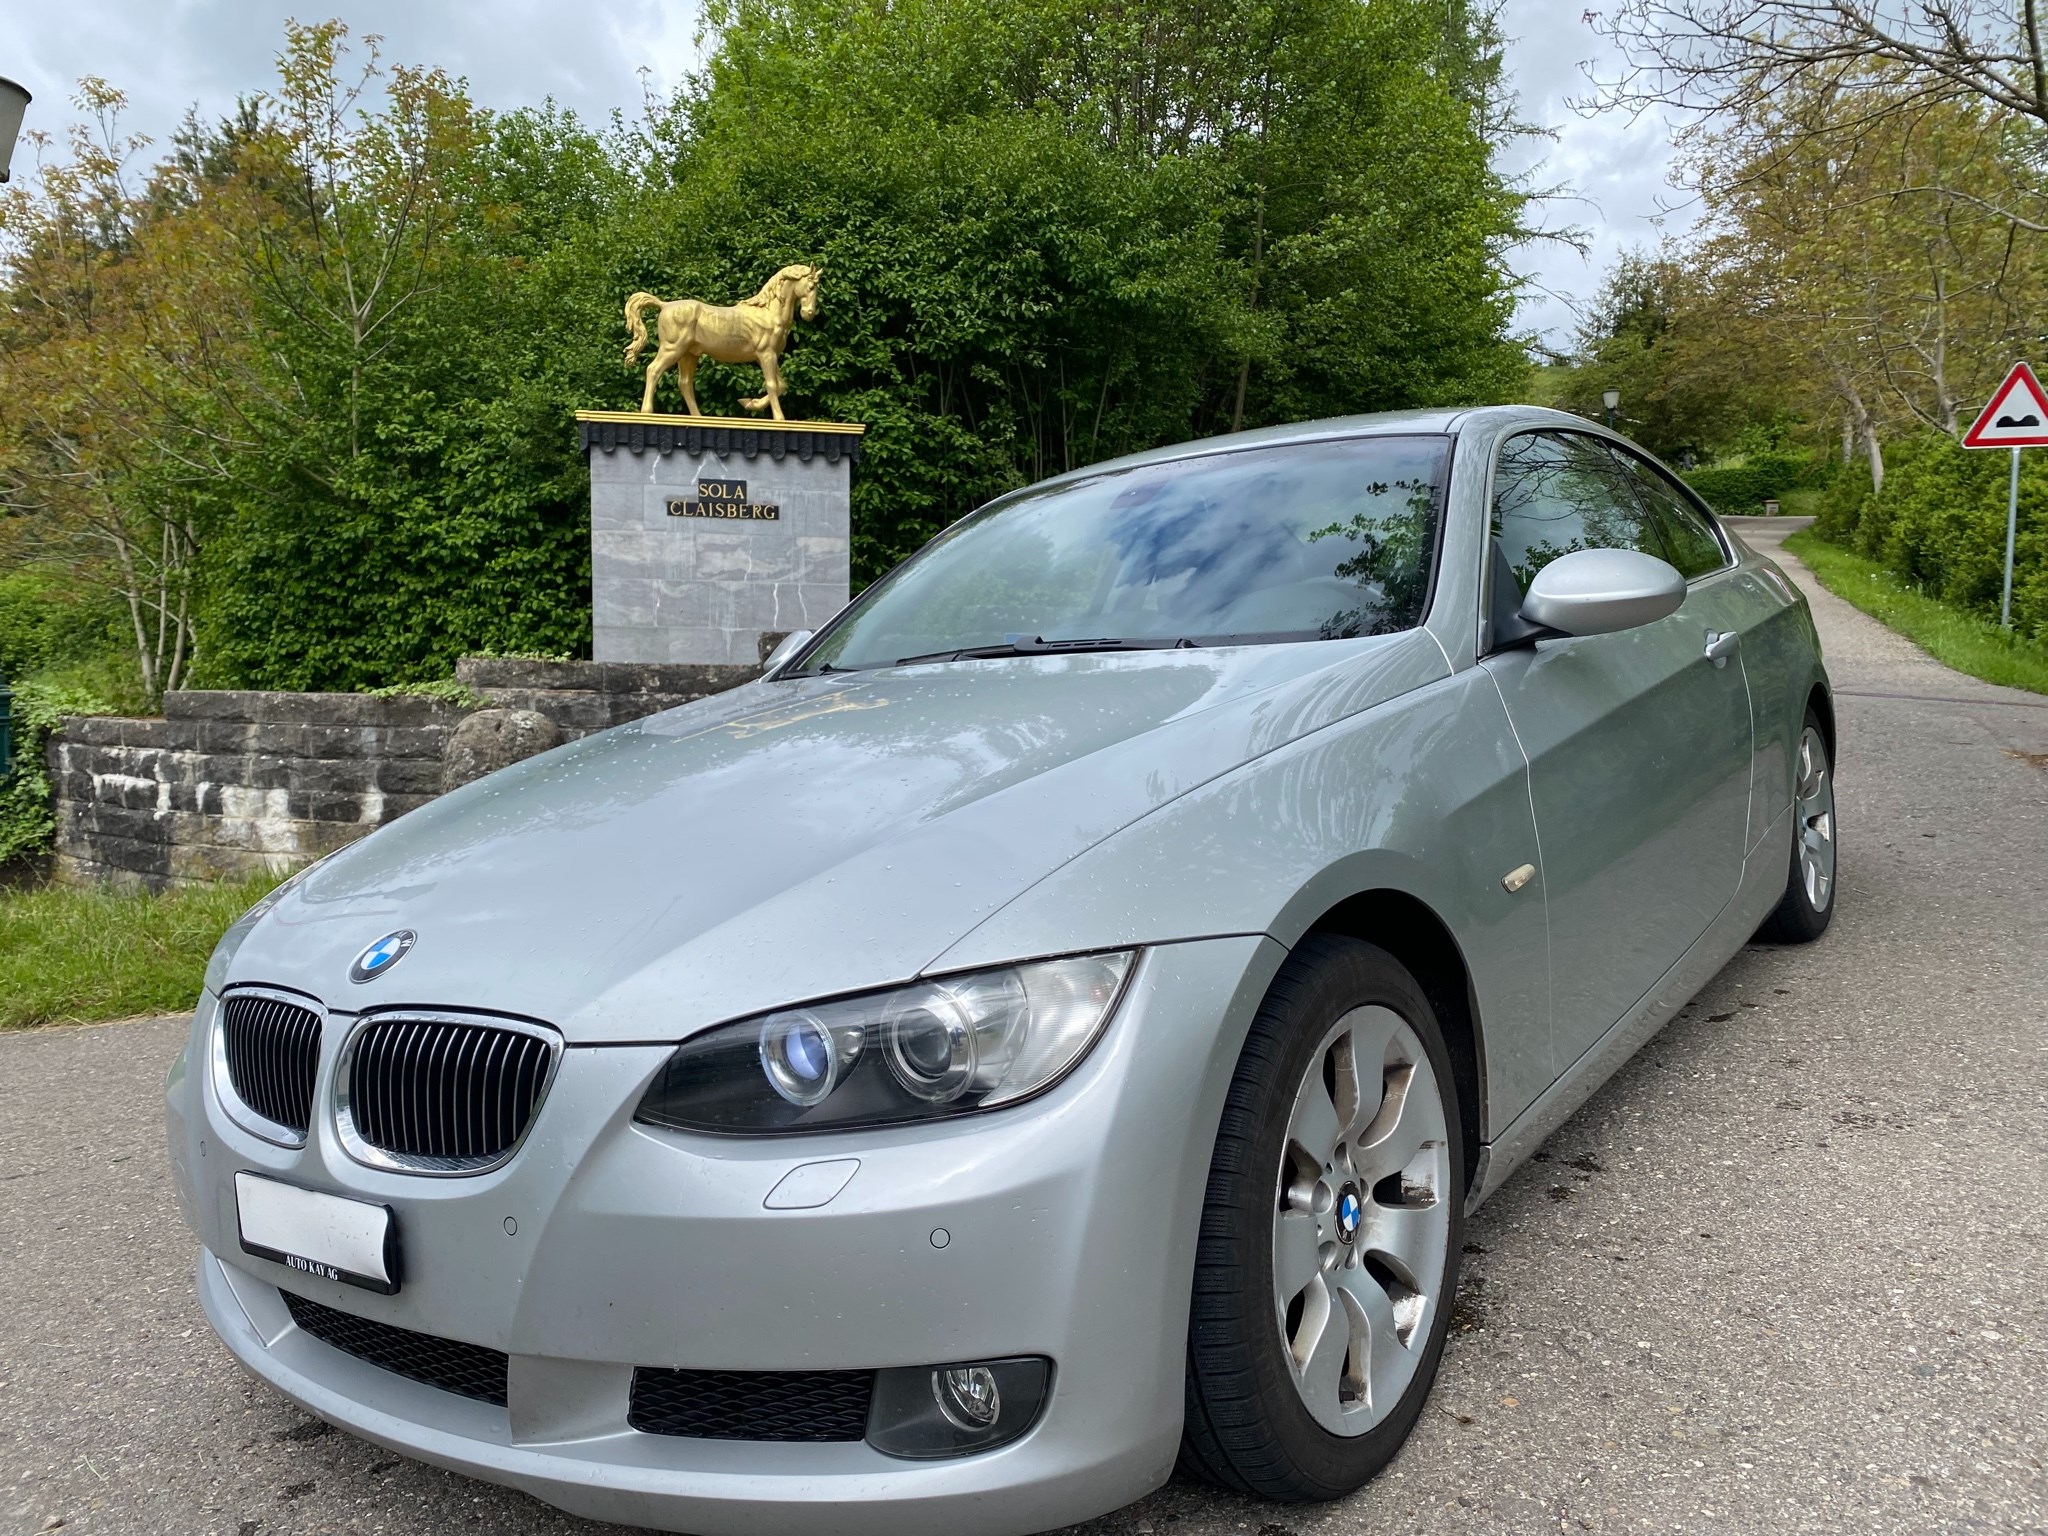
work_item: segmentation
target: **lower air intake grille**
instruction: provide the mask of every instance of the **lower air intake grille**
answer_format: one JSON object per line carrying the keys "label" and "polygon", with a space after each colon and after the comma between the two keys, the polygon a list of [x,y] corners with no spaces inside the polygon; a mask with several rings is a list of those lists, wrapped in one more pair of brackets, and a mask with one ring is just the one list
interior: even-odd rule
{"label": "lower air intake grille", "polygon": [[345,1140],[352,1139],[384,1156],[375,1160],[428,1171],[461,1172],[490,1167],[516,1146],[528,1127],[548,1083],[557,1043],[551,1034],[481,1022],[390,1017],[365,1025],[348,1047],[342,1125]]}
{"label": "lower air intake grille", "polygon": [[223,1003],[220,1026],[229,1081],[236,1095],[251,1111],[303,1138],[308,1132],[320,1041],[320,1019],[313,1010],[266,996],[243,994],[229,996]]}
{"label": "lower air intake grille", "polygon": [[861,1441],[865,1436],[874,1373],[870,1371],[778,1372],[692,1371],[642,1367],[634,1371],[627,1422],[641,1432],[681,1437],[754,1441],[805,1442]]}
{"label": "lower air intake grille", "polygon": [[285,1291],[280,1292],[298,1328],[339,1350],[388,1371],[458,1395],[501,1406],[507,1405],[508,1355],[484,1347],[439,1338],[348,1314]]}

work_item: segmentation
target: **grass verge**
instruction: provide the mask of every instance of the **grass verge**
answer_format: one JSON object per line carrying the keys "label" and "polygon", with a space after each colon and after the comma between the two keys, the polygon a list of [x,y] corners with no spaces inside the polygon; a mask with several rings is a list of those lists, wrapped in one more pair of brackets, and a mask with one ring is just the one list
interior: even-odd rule
{"label": "grass verge", "polygon": [[274,876],[258,876],[238,883],[178,889],[159,896],[54,885],[0,893],[0,1030],[97,1021],[190,1009],[196,1002],[211,949],[228,926],[277,882]]}
{"label": "grass verge", "polygon": [[1783,547],[1803,561],[1825,588],[1917,644],[1949,667],[1989,682],[2048,694],[2048,646],[2007,634],[1995,624],[1924,595],[1881,564],[1821,539],[1804,528],[1785,539]]}

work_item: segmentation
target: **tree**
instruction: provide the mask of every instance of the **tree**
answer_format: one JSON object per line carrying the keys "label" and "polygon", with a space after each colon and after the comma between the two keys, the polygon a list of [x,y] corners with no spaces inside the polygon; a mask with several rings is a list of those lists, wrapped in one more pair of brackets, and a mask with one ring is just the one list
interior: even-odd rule
{"label": "tree", "polygon": [[[1611,89],[1619,101],[1661,100],[1704,110],[1754,113],[1787,90],[1849,90],[1853,95],[1874,79],[1887,78],[1905,85],[1909,105],[1973,99],[1998,111],[2029,116],[2048,126],[2048,49],[2044,49],[2039,0],[2020,0],[2017,10],[1965,0],[1622,0],[1604,24],[1634,68]],[[1881,100],[1879,111],[1898,104]]]}
{"label": "tree", "polygon": [[1773,340],[1756,292],[1736,273],[1713,271],[1675,244],[1658,253],[1625,252],[1607,278],[1578,335],[1574,357],[1558,397],[1561,407],[1597,418],[1606,389],[1619,390],[1629,432],[1654,452],[1675,458],[1730,449],[1746,427],[1785,409],[1790,358],[1781,342]]}
{"label": "tree", "polygon": [[[1355,410],[1510,398],[1527,371],[1509,327],[1521,197],[1490,168],[1508,124],[1491,21],[1457,0],[717,0],[709,9],[705,68],[640,120],[596,131],[553,109],[489,114],[441,71],[386,66],[371,38],[352,62],[339,24],[289,27],[276,83],[215,125],[188,122],[139,194],[71,196],[49,179],[7,205],[21,233],[0,276],[0,362],[15,393],[0,410],[0,473],[51,549],[114,516],[143,575],[123,583],[174,638],[150,686],[355,687],[437,676],[474,649],[575,652],[588,646],[588,488],[572,417],[576,407],[637,404],[638,380],[620,367],[621,299],[636,289],[730,301],[789,261],[823,262],[823,307],[785,361],[794,407],[870,426],[855,487],[855,581],[870,580],[976,504],[1030,479],[1203,433]],[[713,363],[698,378],[707,411],[735,413],[738,375]],[[65,478],[62,452],[91,445],[95,479]],[[60,256],[78,268],[52,301],[39,294]],[[149,598],[148,560],[172,573]]]}
{"label": "tree", "polygon": [[[454,277],[465,253],[452,235],[465,216],[476,212],[470,170],[483,145],[487,122],[444,71],[404,67],[381,68],[379,38],[366,38],[366,58],[352,80],[341,77],[347,29],[332,21],[316,25],[288,22],[278,90],[264,125],[239,148],[240,174],[270,189],[258,217],[239,231],[258,294],[311,342],[309,353],[329,359],[341,391],[349,459],[362,457],[363,400],[368,374],[399,344],[407,313]],[[361,107],[369,89],[380,86],[385,105],[373,115]]]}
{"label": "tree", "polygon": [[218,226],[173,190],[180,173],[165,166],[141,195],[130,193],[125,165],[144,142],[120,132],[121,93],[89,78],[74,101],[93,123],[72,131],[69,161],[42,166],[39,188],[9,187],[0,211],[12,281],[0,320],[0,504],[10,516],[3,541],[17,552],[68,566],[116,596],[127,612],[140,691],[146,703],[182,682],[192,657],[194,584],[205,518],[205,490],[238,446],[231,405],[234,379],[246,370],[247,307],[228,275]]}
{"label": "tree", "polygon": [[[2037,330],[2044,252],[2040,239],[1991,209],[2038,196],[2036,172],[1978,103],[1955,101],[1871,112],[1879,97],[1862,88],[1848,100],[1829,88],[1790,92],[1765,111],[1698,139],[1690,165],[1709,212],[1698,260],[1709,271],[1738,273],[1764,297],[1779,340],[1808,361],[1812,415],[1839,420],[1868,462],[1874,486],[1883,482],[1883,436],[1927,428],[1954,436]],[[1852,137],[1840,120],[1849,111],[1862,115]]]}
{"label": "tree", "polygon": [[[716,48],[654,137],[673,157],[655,170],[671,230],[614,242],[659,251],[702,292],[737,293],[782,259],[824,260],[827,311],[789,359],[790,378],[822,404],[873,424],[856,498],[856,572],[875,575],[976,501],[1026,479],[1154,443],[1264,422],[1437,401],[1507,398],[1527,367],[1506,331],[1514,290],[1501,258],[1518,231],[1519,198],[1489,168],[1498,51],[1481,20],[1456,5],[1315,0],[1156,5],[1049,0],[1020,5],[987,0],[732,0],[709,11]],[[637,271],[611,280],[660,291]]]}
{"label": "tree", "polygon": [[[1994,124],[2025,118],[2035,159],[2041,154],[2039,131],[2048,125],[2048,45],[2044,45],[2041,0],[2019,0],[2017,10],[1976,0],[1621,0],[1602,25],[1628,62],[1624,75],[1603,85],[1592,104],[1635,111],[1654,104],[1669,105],[1724,121],[1753,122],[1771,119],[1787,97],[1824,97],[1833,104],[1827,116],[1809,124],[1809,131],[1853,140],[1871,125],[1943,106],[1961,106]],[[2039,218],[1938,180],[1896,190],[1925,191],[1999,214],[2036,233],[2048,228]]]}
{"label": "tree", "polygon": [[2030,216],[2046,204],[2038,135],[1973,95],[1931,97],[1900,67],[1865,60],[1820,79],[1786,84],[1772,95],[1740,95],[1687,132],[1679,176],[1698,196],[1705,215],[1694,234],[1655,261],[1623,265],[1612,297],[1581,346],[1588,360],[1574,376],[1579,397],[1599,387],[1593,376],[1636,368],[1629,395],[1661,407],[1683,401],[1688,424],[1711,446],[1713,432],[1700,425],[1707,402],[1718,402],[1722,432],[1781,413],[1805,420],[1824,438],[1839,431],[1842,460],[1861,457],[1876,488],[1885,482],[1885,442],[1925,430],[1954,436],[2016,356],[2038,340],[2045,248]]}

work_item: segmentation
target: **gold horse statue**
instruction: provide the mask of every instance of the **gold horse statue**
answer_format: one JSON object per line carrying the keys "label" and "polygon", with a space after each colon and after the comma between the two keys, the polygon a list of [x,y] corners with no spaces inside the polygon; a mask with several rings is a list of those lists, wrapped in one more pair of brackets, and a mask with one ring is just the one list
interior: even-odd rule
{"label": "gold horse statue", "polygon": [[648,308],[657,308],[658,347],[647,369],[641,412],[652,413],[656,384],[663,373],[673,367],[690,415],[702,415],[694,390],[694,375],[702,356],[726,363],[757,362],[763,372],[764,394],[740,402],[750,413],[770,409],[775,420],[785,420],[780,401],[785,389],[778,365],[798,313],[806,322],[815,319],[821,268],[810,265],[787,265],[778,270],[753,297],[731,306],[714,306],[695,299],[664,301],[647,292],[636,292],[625,303],[625,317],[631,339],[623,358],[630,367],[649,341],[642,315]]}

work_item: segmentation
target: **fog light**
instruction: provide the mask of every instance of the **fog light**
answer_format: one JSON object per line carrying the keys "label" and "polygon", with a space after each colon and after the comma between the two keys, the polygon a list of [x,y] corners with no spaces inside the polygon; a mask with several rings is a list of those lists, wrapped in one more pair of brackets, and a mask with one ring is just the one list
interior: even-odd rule
{"label": "fog light", "polygon": [[896,1457],[926,1459],[964,1455],[995,1448],[1021,1437],[1036,1422],[1048,1397],[1052,1362],[1036,1356],[947,1366],[880,1370],[877,1374],[865,1438],[878,1450]]}
{"label": "fog light", "polygon": [[975,1434],[995,1423],[1001,1411],[1001,1395],[993,1374],[988,1367],[977,1365],[932,1372],[932,1389],[944,1416],[960,1430]]}

